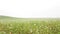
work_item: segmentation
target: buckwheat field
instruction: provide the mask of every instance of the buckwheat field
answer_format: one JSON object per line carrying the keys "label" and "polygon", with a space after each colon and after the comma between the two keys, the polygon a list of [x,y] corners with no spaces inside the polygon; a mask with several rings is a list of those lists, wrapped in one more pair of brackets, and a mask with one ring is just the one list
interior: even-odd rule
{"label": "buckwheat field", "polygon": [[0,34],[60,34],[60,18],[15,18],[11,17],[1,16],[0,19]]}

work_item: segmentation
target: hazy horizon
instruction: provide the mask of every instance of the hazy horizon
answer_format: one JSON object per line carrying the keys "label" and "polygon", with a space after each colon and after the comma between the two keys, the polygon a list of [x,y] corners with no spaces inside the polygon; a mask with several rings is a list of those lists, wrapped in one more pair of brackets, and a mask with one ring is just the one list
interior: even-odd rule
{"label": "hazy horizon", "polygon": [[0,15],[9,16],[13,17],[26,18],[60,18],[60,0],[0,0]]}

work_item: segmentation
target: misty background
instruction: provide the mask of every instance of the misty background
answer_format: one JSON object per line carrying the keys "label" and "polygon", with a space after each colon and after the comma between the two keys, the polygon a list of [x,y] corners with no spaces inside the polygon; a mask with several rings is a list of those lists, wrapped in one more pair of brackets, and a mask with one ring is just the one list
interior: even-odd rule
{"label": "misty background", "polygon": [[0,15],[9,16],[23,18],[60,18],[60,0],[0,0]]}

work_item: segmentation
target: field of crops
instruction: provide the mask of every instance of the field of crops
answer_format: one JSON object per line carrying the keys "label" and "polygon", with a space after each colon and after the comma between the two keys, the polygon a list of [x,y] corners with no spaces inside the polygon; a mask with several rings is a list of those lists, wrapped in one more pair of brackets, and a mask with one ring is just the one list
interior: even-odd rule
{"label": "field of crops", "polygon": [[53,19],[55,18],[48,19],[47,18],[45,19],[40,18],[42,19],[39,18],[35,18],[37,19],[33,18],[19,18],[21,19],[17,18],[19,19],[11,18],[2,18],[4,19],[0,18],[0,34],[60,34],[60,19]]}

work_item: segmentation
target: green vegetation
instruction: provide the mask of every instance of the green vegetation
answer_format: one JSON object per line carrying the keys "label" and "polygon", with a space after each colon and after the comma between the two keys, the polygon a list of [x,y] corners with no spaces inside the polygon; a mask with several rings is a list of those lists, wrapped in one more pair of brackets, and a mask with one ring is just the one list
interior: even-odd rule
{"label": "green vegetation", "polygon": [[14,18],[10,17],[6,18],[8,17],[2,17],[1,15],[0,22],[0,34],[60,34],[60,19],[58,18]]}

